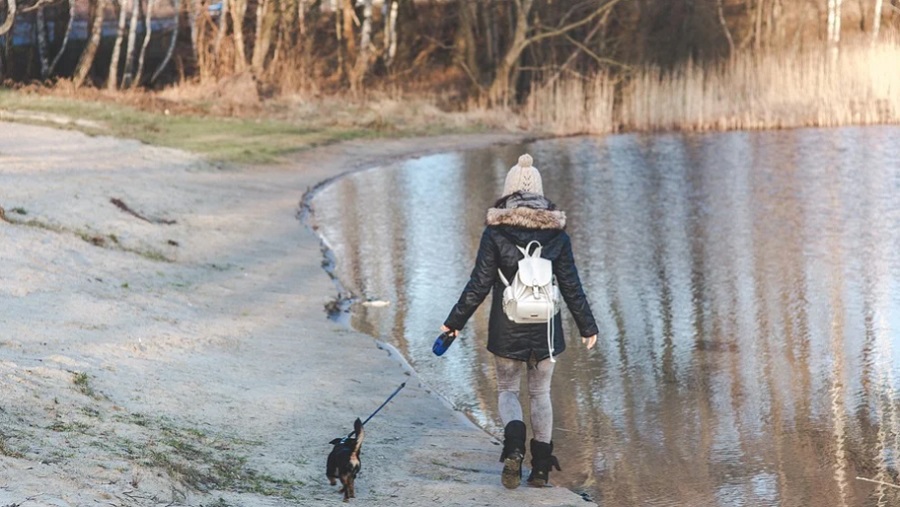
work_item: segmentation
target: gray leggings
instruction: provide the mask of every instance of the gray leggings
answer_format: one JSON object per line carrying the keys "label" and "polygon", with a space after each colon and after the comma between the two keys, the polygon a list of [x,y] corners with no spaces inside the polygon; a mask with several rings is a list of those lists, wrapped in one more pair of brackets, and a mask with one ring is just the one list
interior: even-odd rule
{"label": "gray leggings", "polygon": [[[530,403],[532,429],[535,440],[546,443],[551,443],[553,423],[553,412],[550,395],[551,379],[554,368],[554,363],[546,359],[537,363],[536,368],[527,370],[527,379]],[[523,411],[518,397],[520,388],[522,368],[526,368],[526,362],[495,356],[499,396],[498,408],[504,426],[513,420],[523,420]]]}

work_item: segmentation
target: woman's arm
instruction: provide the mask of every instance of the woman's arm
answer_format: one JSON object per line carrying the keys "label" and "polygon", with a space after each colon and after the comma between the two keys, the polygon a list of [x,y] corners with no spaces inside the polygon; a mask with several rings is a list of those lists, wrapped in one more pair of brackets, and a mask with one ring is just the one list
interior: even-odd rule
{"label": "woman's arm", "polygon": [[490,291],[496,281],[498,265],[498,253],[497,248],[492,239],[490,229],[485,229],[481,239],[474,267],[471,273],[470,278],[458,301],[451,311],[444,323],[444,327],[454,330],[461,330],[468,320]]}
{"label": "woman's arm", "polygon": [[560,291],[578,327],[582,337],[587,338],[597,335],[598,329],[580,280],[575,263],[570,238],[566,235],[560,256],[554,263],[554,271]]}

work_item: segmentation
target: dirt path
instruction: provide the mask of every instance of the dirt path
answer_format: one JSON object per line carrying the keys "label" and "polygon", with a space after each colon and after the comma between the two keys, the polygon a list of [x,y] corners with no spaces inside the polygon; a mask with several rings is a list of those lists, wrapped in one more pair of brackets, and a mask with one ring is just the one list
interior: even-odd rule
{"label": "dirt path", "polygon": [[188,154],[129,141],[0,122],[0,203],[7,219],[0,222],[0,506],[165,505],[230,506],[335,505],[341,497],[323,475],[328,440],[349,432],[354,416],[366,416],[404,380],[408,386],[368,427],[356,504],[369,506],[588,505],[565,488],[504,490],[499,484],[496,442],[436,397],[397,354],[366,336],[327,321],[323,308],[336,292],[323,269],[318,238],[296,219],[300,198],[309,187],[343,172],[401,157],[513,141],[515,136],[503,135],[353,142],[305,152],[288,167],[216,168]]}

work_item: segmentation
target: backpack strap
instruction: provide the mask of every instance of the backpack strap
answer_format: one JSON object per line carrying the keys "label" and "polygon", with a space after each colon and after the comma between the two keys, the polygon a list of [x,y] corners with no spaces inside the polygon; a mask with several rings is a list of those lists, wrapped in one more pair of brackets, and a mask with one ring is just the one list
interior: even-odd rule
{"label": "backpack strap", "polygon": [[[532,240],[526,245],[524,249],[517,247],[522,252],[525,257],[531,257],[536,258],[541,256],[542,246],[540,242],[536,240]],[[532,244],[536,244],[537,246],[534,251],[534,252],[530,254],[528,253],[531,249]]]}
{"label": "backpack strap", "polygon": [[508,287],[510,286],[510,282],[508,280],[499,268],[498,269],[498,273],[500,277],[501,280],[506,287]]}

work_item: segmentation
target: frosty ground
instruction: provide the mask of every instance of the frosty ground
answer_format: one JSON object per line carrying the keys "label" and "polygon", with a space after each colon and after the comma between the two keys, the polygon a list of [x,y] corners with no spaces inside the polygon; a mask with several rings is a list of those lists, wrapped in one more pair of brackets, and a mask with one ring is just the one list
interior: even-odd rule
{"label": "frosty ground", "polygon": [[170,505],[225,506],[336,505],[342,498],[323,475],[329,440],[349,432],[354,418],[367,416],[403,381],[408,387],[369,424],[355,504],[366,506],[454,506],[589,505],[564,488],[504,490],[499,484],[498,442],[446,405],[388,345],[325,319],[324,306],[335,297],[335,287],[323,269],[319,238],[296,218],[300,201],[307,189],[339,174],[401,158],[520,140],[507,134],[348,142],[307,151],[278,166],[218,166],[191,154],[115,138],[89,137],[74,131],[0,122],[0,233],[0,506]]}

